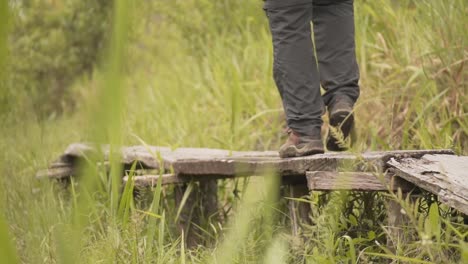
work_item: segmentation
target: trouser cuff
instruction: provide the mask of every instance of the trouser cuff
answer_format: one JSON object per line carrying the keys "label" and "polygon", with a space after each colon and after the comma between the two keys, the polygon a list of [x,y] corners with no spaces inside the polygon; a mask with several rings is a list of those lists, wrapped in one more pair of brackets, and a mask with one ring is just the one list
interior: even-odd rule
{"label": "trouser cuff", "polygon": [[288,127],[298,134],[304,136],[309,136],[316,137],[317,139],[321,138],[321,125],[308,125],[306,126],[298,124],[292,123],[287,125],[290,126]]}
{"label": "trouser cuff", "polygon": [[291,6],[305,4],[312,4],[312,0],[266,0],[264,4],[263,9],[267,10],[268,9],[273,9]]}

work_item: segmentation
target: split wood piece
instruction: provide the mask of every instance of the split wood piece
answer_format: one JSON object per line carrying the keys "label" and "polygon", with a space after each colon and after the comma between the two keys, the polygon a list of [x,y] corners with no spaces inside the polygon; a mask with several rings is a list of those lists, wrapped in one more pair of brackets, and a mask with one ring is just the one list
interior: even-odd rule
{"label": "split wood piece", "polygon": [[320,191],[352,190],[355,191],[386,191],[390,190],[395,191],[399,188],[406,192],[414,188],[412,184],[402,179],[391,174],[379,175],[378,173],[362,172],[344,172],[322,171],[312,171],[306,173],[309,190]]}
{"label": "split wood piece", "polygon": [[399,160],[394,158],[387,163],[394,168],[392,170],[395,174],[420,187],[438,196],[440,201],[458,210],[468,216],[468,157],[449,155],[424,155],[421,159],[407,158]]}

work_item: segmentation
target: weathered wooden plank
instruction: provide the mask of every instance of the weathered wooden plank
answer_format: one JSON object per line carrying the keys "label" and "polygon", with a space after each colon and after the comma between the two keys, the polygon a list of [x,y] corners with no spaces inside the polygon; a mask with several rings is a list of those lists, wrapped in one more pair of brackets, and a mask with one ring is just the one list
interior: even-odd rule
{"label": "weathered wooden plank", "polygon": [[306,173],[309,190],[347,190],[370,191],[384,191],[401,189],[404,191],[410,191],[413,187],[413,185],[391,174],[379,175],[375,173],[365,172],[344,172],[322,171],[312,171]]}
{"label": "weathered wooden plank", "polygon": [[36,173],[36,178],[40,179],[43,178],[61,179],[69,177],[69,176],[74,174],[74,170],[72,166],[62,166],[60,167],[54,167],[47,169],[41,170]]}
{"label": "weathered wooden plank", "polygon": [[[188,183],[192,181],[200,182],[216,180],[220,179],[224,179],[233,178],[232,176],[225,176],[221,175],[217,176],[213,175],[209,176],[202,176],[204,175],[196,176],[181,176],[173,174],[163,174],[161,185],[177,184],[181,184]],[[141,175],[137,175],[133,176],[134,183],[136,188],[140,188],[155,187],[157,184],[160,176],[156,174],[145,174]],[[306,179],[302,176],[294,177],[290,176],[282,177],[282,185],[306,185]],[[125,176],[122,181],[125,183],[129,180],[129,176]]]}
{"label": "weathered wooden plank", "polygon": [[449,155],[424,155],[421,159],[405,158],[400,160],[396,159],[392,159],[387,163],[394,168],[391,169],[395,174],[434,194],[438,195],[439,200],[456,209],[468,215],[468,157]]}
{"label": "weathered wooden plank", "polygon": [[[139,188],[153,187],[157,185],[159,177],[161,177],[160,175],[143,175],[139,176],[133,176],[132,178],[136,187]],[[161,184],[163,185],[174,184],[187,183],[191,180],[186,178],[185,178],[172,174],[163,174],[162,176]],[[125,176],[123,179],[124,184],[125,183],[129,180],[129,176]]]}
{"label": "weathered wooden plank", "polygon": [[[163,169],[167,172],[171,171],[180,176],[198,176],[231,177],[257,175],[269,172],[279,173],[284,176],[304,176],[306,171],[334,171],[338,170],[359,171],[383,171],[386,166],[385,162],[392,157],[400,158],[405,157],[418,157],[430,153],[452,153],[452,150],[426,150],[404,151],[374,152],[367,152],[362,154],[340,153],[327,153],[319,155],[295,158],[280,159],[276,151],[232,151],[216,149],[186,148],[180,148],[172,151],[170,148],[153,146],[133,146],[120,148],[121,158],[122,163],[128,166],[137,160],[144,168],[153,169]],[[78,159],[87,159],[95,154],[102,161],[108,161],[110,151],[108,146],[99,146],[88,144],[76,143],[70,145],[57,161],[52,164],[50,168],[66,166],[75,166]]]}
{"label": "weathered wooden plank", "polygon": [[[35,176],[37,179],[50,178],[59,180],[68,178],[76,174],[77,169],[78,169],[76,165],[72,163],[69,163],[55,162],[47,169],[37,171]],[[109,162],[99,162],[95,165],[99,166],[97,167],[104,166],[106,171],[110,170],[109,169]]]}
{"label": "weathered wooden plank", "polygon": [[[129,165],[136,161],[141,163],[148,168],[160,168],[161,166],[160,158],[172,152],[170,148],[166,147],[137,145],[139,146],[134,146],[124,147],[120,148],[121,160],[123,164]],[[97,146],[93,144],[85,143],[74,143],[69,145],[62,155],[50,166],[53,167],[59,164],[73,164],[78,159],[85,159],[93,155],[100,156],[105,161],[109,160],[110,149],[108,145]]]}
{"label": "weathered wooden plank", "polygon": [[450,150],[434,150],[374,152],[369,152],[358,155],[350,153],[328,153],[317,155],[303,157],[284,159],[279,158],[276,153],[268,152],[267,156],[260,152],[234,152],[229,156],[216,156],[210,152],[217,152],[218,150],[205,149],[202,153],[201,150],[196,156],[180,155],[175,154],[177,150],[171,154],[170,162],[176,174],[196,176],[197,175],[223,175],[230,176],[262,174],[273,171],[285,176],[292,175],[305,175],[305,171],[315,171],[319,170],[326,171],[342,170],[363,171],[383,171],[385,167],[385,162],[392,157],[408,157],[421,156],[428,153],[454,153]]}

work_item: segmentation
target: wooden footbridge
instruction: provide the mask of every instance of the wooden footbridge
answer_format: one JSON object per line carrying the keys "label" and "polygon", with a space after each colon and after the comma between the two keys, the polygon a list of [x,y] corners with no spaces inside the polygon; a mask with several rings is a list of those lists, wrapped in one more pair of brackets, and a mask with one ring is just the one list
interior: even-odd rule
{"label": "wooden footbridge", "polygon": [[[202,200],[205,204],[204,209],[208,215],[218,212],[217,197],[217,179],[252,176],[259,176],[274,172],[282,176],[282,184],[307,187],[309,191],[357,190],[364,191],[395,191],[399,189],[407,193],[415,187],[421,188],[438,196],[438,200],[468,216],[468,156],[455,156],[452,150],[425,150],[370,152],[360,154],[346,153],[327,153],[319,155],[285,159],[279,158],[277,152],[269,151],[260,152],[256,151],[243,152],[214,149],[188,148],[180,148],[173,150],[165,147],[145,146],[132,146],[121,148],[121,162],[127,170],[135,163],[142,173],[131,178],[137,188],[156,185],[159,179],[163,185],[178,184],[182,186],[190,181],[197,181],[202,192]],[[37,173],[37,178],[65,179],[75,174],[78,162],[93,154],[100,153],[103,157],[103,165],[107,165],[109,158],[109,146],[98,147],[87,144],[76,143],[69,146],[61,156],[46,169]],[[393,214],[389,219],[389,224],[397,224],[400,217]],[[401,210],[395,202],[396,208],[389,208],[390,212],[397,215]],[[175,200],[180,203],[184,189]],[[122,173],[124,182],[129,178]]]}

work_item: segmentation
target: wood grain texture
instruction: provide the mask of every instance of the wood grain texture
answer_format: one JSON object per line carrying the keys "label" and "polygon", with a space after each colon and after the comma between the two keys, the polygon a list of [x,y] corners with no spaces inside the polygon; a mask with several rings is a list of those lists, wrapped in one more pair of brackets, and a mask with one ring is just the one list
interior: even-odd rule
{"label": "wood grain texture", "polygon": [[468,215],[468,157],[464,156],[446,155],[436,154],[438,155],[430,155],[428,154],[419,159],[412,158],[396,159],[392,159],[387,163],[392,167],[392,171],[397,175],[422,188],[437,195],[439,200],[456,209]]}
{"label": "wood grain texture", "polygon": [[323,191],[344,190],[371,191],[386,191],[390,190],[395,191],[399,188],[403,191],[408,191],[413,188],[412,184],[390,174],[379,174],[367,172],[344,172],[322,171],[312,171],[306,173],[309,190],[319,190]]}

